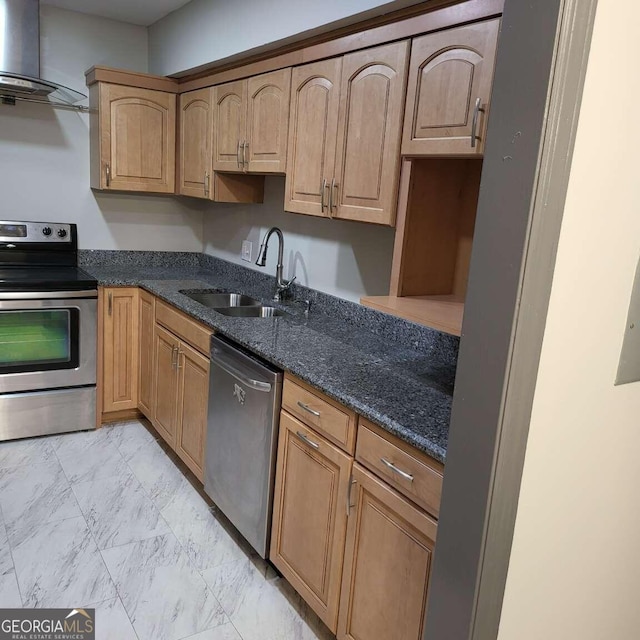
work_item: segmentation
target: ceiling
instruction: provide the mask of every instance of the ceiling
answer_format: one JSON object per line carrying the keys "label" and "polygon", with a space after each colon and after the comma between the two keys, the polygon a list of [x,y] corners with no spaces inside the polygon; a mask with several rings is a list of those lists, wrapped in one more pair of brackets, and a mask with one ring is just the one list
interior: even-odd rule
{"label": "ceiling", "polygon": [[144,26],[152,24],[169,13],[186,4],[190,0],[42,0],[42,3],[83,13],[105,17],[121,21]]}

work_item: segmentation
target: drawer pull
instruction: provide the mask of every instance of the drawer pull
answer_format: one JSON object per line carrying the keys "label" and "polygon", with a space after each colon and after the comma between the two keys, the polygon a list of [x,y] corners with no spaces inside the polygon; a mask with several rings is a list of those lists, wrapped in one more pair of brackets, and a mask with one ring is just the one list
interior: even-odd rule
{"label": "drawer pull", "polygon": [[297,430],[296,434],[301,440],[313,448],[317,450],[321,447],[316,443],[311,440],[303,433]]}
{"label": "drawer pull", "polygon": [[395,465],[391,462],[384,458],[381,458],[381,462],[395,473],[399,475],[410,482],[414,479],[412,475],[400,469]]}
{"label": "drawer pull", "polygon": [[300,401],[297,402],[297,403],[299,407],[311,414],[317,417],[320,417],[321,413],[311,408],[307,405]]}

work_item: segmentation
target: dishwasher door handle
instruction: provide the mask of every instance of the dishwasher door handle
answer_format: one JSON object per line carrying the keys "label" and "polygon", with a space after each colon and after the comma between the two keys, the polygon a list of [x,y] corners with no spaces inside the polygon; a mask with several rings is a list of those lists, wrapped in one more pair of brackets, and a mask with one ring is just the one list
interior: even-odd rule
{"label": "dishwasher door handle", "polygon": [[232,365],[232,364],[220,357],[219,352],[216,352],[214,357],[212,363],[218,366],[223,370],[236,379],[254,390],[262,392],[270,392],[272,388],[271,384],[266,382],[255,380],[246,375]]}

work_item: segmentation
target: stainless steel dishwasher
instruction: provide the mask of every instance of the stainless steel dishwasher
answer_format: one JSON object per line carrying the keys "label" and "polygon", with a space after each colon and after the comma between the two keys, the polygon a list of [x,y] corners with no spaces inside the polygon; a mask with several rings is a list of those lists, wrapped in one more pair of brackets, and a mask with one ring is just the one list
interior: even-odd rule
{"label": "stainless steel dishwasher", "polygon": [[205,491],[251,545],[263,558],[267,557],[272,506],[279,417],[282,387],[282,372],[214,335],[212,339],[212,347],[205,476]]}

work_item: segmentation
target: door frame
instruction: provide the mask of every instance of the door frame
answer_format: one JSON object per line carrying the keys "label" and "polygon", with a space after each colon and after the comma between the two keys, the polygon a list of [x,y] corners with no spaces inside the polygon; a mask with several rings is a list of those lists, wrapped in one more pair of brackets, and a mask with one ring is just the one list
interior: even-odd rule
{"label": "door frame", "polygon": [[597,0],[548,0],[536,3],[506,0],[498,47],[491,108],[455,388],[437,542],[424,635],[425,640],[492,640],[497,638],[510,555],[535,386],[549,300]]}

